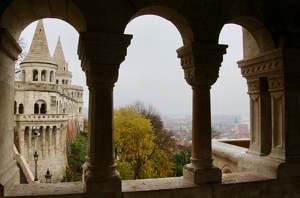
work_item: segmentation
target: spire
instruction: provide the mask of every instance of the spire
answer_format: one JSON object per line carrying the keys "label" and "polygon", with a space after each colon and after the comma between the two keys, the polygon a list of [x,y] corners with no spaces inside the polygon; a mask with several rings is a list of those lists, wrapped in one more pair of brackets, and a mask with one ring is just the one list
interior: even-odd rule
{"label": "spire", "polygon": [[44,28],[43,21],[41,20],[39,20],[34,34],[33,38],[28,55],[26,57],[23,62],[43,62],[54,63],[50,55],[48,45]]}
{"label": "spire", "polygon": [[68,70],[68,66],[66,61],[65,58],[62,47],[60,39],[60,38],[59,36],[58,40],[53,56],[53,61],[58,64],[58,69],[61,70],[66,70],[66,71]]}

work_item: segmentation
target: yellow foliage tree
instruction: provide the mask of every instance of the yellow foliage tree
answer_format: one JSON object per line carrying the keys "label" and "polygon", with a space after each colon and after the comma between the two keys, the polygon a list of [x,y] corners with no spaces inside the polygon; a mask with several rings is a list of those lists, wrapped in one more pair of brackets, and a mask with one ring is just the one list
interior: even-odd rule
{"label": "yellow foliage tree", "polygon": [[[132,108],[128,107],[123,107],[114,111],[114,135],[115,145],[117,153],[117,164],[121,165],[118,169],[121,175],[122,179],[134,179],[149,178],[164,177],[172,175],[172,168],[175,166],[169,161],[168,152],[160,149],[155,142],[156,137],[154,133],[154,130],[149,119],[147,119],[141,114]],[[133,174],[131,174],[127,170],[127,174],[123,173],[124,169],[123,164],[129,164],[132,170]],[[129,176],[132,175],[132,178]],[[168,157],[165,159],[163,158]]]}

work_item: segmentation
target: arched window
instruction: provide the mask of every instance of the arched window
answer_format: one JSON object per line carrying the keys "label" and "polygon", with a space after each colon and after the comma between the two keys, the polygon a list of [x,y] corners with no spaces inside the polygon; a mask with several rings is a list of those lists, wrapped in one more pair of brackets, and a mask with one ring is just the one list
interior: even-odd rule
{"label": "arched window", "polygon": [[44,102],[42,105],[41,103],[40,113],[42,114],[46,114],[46,104]]}
{"label": "arched window", "polygon": [[65,84],[65,80],[63,78],[62,83],[63,84]]}
{"label": "arched window", "polygon": [[21,81],[25,82],[26,80],[26,74],[25,70],[22,70]]}
{"label": "arched window", "polygon": [[67,79],[65,84],[68,84],[68,80]]}
{"label": "arched window", "polygon": [[24,107],[22,103],[20,104],[19,105],[19,109],[18,110],[19,114],[24,114]]}
{"label": "arched window", "polygon": [[56,83],[57,84],[59,84],[59,80],[57,78]]}
{"label": "arched window", "polygon": [[39,114],[39,106],[36,102],[34,105],[34,114]]}
{"label": "arched window", "polygon": [[81,113],[82,109],[83,108],[79,107],[79,113]]}
{"label": "arched window", "polygon": [[38,71],[37,70],[33,70],[33,81],[38,81]]}
{"label": "arched window", "polygon": [[54,72],[52,70],[50,73],[50,80],[49,78],[50,82],[53,82],[54,76]]}
{"label": "arched window", "polygon": [[41,81],[46,81],[46,76],[47,78],[46,74],[47,74],[46,70],[43,70],[41,74]]}

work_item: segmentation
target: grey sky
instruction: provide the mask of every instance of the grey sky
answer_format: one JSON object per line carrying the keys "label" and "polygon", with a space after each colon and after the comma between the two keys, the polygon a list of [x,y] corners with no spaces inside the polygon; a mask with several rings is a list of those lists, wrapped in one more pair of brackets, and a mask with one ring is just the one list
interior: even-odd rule
{"label": "grey sky", "polygon": [[[135,19],[129,23],[125,31],[126,34],[133,34],[133,38],[131,44],[128,48],[126,60],[120,66],[119,78],[114,90],[114,106],[118,107],[129,104],[138,99],[144,101],[146,104],[151,103],[163,114],[191,114],[192,104],[192,92],[191,88],[184,79],[183,71],[180,65],[180,61],[177,57],[176,50],[183,45],[179,32],[173,24],[168,21],[156,16],[143,16]],[[249,115],[249,102],[247,91],[246,81],[241,75],[236,62],[242,59],[242,36],[240,27],[233,25],[226,25],[222,31],[219,42],[221,44],[229,44],[220,72],[220,76],[217,82],[212,86],[211,93],[211,102],[212,114],[220,114]],[[77,54],[78,34],[73,27],[62,21],[54,19],[46,19],[44,22],[50,52],[52,56],[59,35],[60,37],[66,60],[69,62],[69,69],[73,74],[73,84],[84,86],[84,101],[86,107],[88,102],[88,90],[85,84],[85,74],[81,69]],[[21,36],[25,38],[29,48],[36,25],[36,21],[25,29]]]}

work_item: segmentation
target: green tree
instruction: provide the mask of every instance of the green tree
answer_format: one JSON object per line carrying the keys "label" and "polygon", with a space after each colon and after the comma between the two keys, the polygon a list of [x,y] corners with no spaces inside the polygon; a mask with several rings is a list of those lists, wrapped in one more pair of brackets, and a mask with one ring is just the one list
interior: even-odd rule
{"label": "green tree", "polygon": [[178,147],[177,151],[173,156],[173,161],[175,164],[174,176],[178,177],[183,175],[183,168],[185,165],[190,163],[191,151],[191,147],[187,145],[182,145],[184,146],[178,145]]}
{"label": "green tree", "polygon": [[[117,168],[121,175],[122,179],[136,179],[147,178],[164,177],[172,175],[172,171],[173,165],[168,159],[164,160],[164,158],[169,154],[163,150],[159,148],[155,141],[156,137],[154,133],[154,130],[149,119],[147,119],[141,114],[132,108],[130,107],[124,107],[114,111],[114,137],[116,150],[117,160],[117,164],[121,165]],[[130,165],[133,175],[130,171],[124,172],[124,166],[128,168],[128,164]]]}
{"label": "green tree", "polygon": [[78,134],[77,133],[76,139],[70,146],[70,152],[68,155],[68,166],[66,170],[66,175],[64,179],[64,181],[70,182],[77,181],[81,181],[82,179],[83,169],[82,171],[82,166],[85,162],[85,157],[87,154],[87,133],[83,132],[82,132]]}

